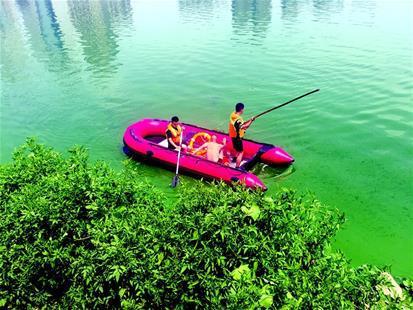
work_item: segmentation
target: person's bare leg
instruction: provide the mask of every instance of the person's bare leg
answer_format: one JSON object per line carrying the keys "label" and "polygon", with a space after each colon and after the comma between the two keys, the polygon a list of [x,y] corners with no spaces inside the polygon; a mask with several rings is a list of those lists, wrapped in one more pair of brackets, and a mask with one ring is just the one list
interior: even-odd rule
{"label": "person's bare leg", "polygon": [[243,152],[239,152],[237,155],[236,164],[237,169],[240,165],[243,157]]}

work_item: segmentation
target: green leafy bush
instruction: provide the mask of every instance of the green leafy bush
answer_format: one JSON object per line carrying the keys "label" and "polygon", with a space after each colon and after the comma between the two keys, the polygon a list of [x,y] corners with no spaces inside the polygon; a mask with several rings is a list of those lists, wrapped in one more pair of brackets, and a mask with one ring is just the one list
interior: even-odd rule
{"label": "green leafy bush", "polygon": [[231,309],[276,308],[375,308],[390,307],[401,308],[411,302],[412,292],[411,280],[405,280],[402,285],[404,292],[402,297],[389,297],[383,293],[382,287],[388,285],[382,275],[382,270],[369,266],[352,268],[342,254],[332,249],[329,241],[344,220],[343,215],[322,205],[312,197],[303,197],[290,190],[283,190],[275,198],[241,188],[230,188],[224,184],[187,186],[179,187],[179,196],[172,208],[167,205],[165,196],[153,187],[139,180],[139,173],[133,163],[128,163],[123,171],[115,172],[103,163],[89,164],[86,150],[80,147],[73,148],[68,158],[29,139],[14,155],[12,163],[0,167],[0,306],[47,308],[51,307],[76,308],[227,308]]}

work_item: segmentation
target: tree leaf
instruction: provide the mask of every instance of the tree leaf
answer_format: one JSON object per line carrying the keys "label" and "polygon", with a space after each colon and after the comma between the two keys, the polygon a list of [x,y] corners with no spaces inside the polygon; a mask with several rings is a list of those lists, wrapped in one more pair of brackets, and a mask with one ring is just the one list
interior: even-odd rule
{"label": "tree leaf", "polygon": [[121,299],[122,298],[126,291],[126,289],[125,288],[121,288],[119,291],[119,295]]}
{"label": "tree leaf", "polygon": [[273,295],[263,294],[265,295],[262,295],[259,301],[260,306],[267,308],[271,307],[273,303]]}
{"label": "tree leaf", "polygon": [[241,207],[241,210],[248,216],[249,216],[255,221],[259,218],[261,211],[258,205],[254,204],[250,208],[244,207],[246,206]]}
{"label": "tree leaf", "polygon": [[231,274],[234,280],[241,280],[243,274],[251,273],[250,272],[250,267],[249,269],[248,265],[241,265],[241,266],[235,269],[231,272]]}

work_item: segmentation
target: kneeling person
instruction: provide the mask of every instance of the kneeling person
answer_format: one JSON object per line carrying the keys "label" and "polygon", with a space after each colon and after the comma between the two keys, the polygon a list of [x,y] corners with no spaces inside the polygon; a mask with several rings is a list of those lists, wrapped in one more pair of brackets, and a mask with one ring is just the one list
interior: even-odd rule
{"label": "kneeling person", "polygon": [[213,135],[210,142],[207,142],[195,150],[194,149],[194,154],[201,150],[206,149],[207,151],[206,156],[207,154],[207,159],[214,162],[218,162],[220,158],[221,156],[222,158],[222,150],[224,147],[226,143],[226,139],[223,139],[223,144],[216,143],[217,139],[218,138],[214,135]]}
{"label": "kneeling person", "polygon": [[180,146],[180,141],[182,132],[182,128],[179,123],[179,119],[177,116],[173,116],[170,123],[168,124],[166,132],[165,131],[167,142],[168,140],[168,149],[177,150],[179,150]]}

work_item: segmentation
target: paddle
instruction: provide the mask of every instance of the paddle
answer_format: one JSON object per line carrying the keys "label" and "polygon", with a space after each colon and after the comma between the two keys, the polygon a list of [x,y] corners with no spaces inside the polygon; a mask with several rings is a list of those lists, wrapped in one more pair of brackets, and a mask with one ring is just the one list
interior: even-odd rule
{"label": "paddle", "polygon": [[182,144],[183,130],[182,128],[180,139],[180,147],[178,153],[177,161],[176,172],[175,176],[173,178],[171,185],[172,188],[174,188],[178,185],[179,181],[178,170],[179,172],[180,153],[181,155]]}
{"label": "paddle", "polygon": [[312,91],[295,98],[284,103],[267,110],[255,116],[251,119],[249,120],[254,120],[261,116],[274,110],[282,107],[286,105],[304,97],[311,94],[316,92],[320,90],[318,89],[316,89]]}

